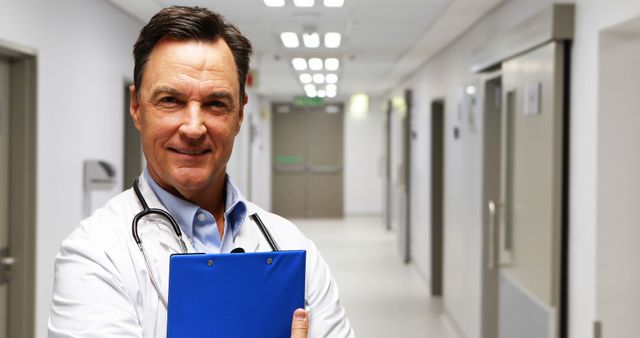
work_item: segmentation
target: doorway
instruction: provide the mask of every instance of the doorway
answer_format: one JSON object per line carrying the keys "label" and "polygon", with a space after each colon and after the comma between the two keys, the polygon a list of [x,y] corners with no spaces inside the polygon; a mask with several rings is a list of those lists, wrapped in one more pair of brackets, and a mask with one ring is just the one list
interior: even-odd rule
{"label": "doorway", "polygon": [[[566,252],[562,244],[566,228],[566,143],[565,134],[567,90],[565,80],[565,70],[568,48],[566,43],[553,41],[502,63],[500,80],[494,79],[487,83],[487,97],[500,88],[502,96],[500,128],[495,119],[496,103],[485,102],[486,141],[485,148],[486,171],[494,171],[499,165],[499,177],[487,172],[484,195],[486,205],[484,237],[486,241],[485,257],[488,268],[484,270],[483,280],[486,296],[484,304],[486,312],[497,309],[497,319],[487,314],[483,329],[489,338],[496,329],[498,338],[559,338],[564,327],[563,316],[563,272]],[[494,133],[499,128],[499,140]]]}
{"label": "doorway", "polygon": [[124,156],[123,161],[123,190],[129,188],[133,182],[135,178],[139,176],[142,172],[144,160],[141,144],[140,135],[134,124],[130,114],[130,92],[129,88],[131,83],[127,82],[124,87],[124,133],[123,152]]}
{"label": "doorway", "polygon": [[0,337],[34,337],[35,289],[35,242],[36,178],[36,84],[36,67],[35,52],[29,49],[0,43]]}
{"label": "doorway", "polygon": [[275,212],[285,217],[300,218],[343,218],[343,104],[328,104],[320,106],[300,107],[285,103],[277,103],[273,105],[272,160],[273,165],[272,188],[272,205]]}
{"label": "doorway", "polygon": [[436,296],[442,296],[443,286],[443,265],[444,225],[443,221],[444,203],[444,157],[445,145],[444,133],[445,127],[444,123],[445,105],[444,100],[434,100],[431,105],[431,265],[431,295]]}

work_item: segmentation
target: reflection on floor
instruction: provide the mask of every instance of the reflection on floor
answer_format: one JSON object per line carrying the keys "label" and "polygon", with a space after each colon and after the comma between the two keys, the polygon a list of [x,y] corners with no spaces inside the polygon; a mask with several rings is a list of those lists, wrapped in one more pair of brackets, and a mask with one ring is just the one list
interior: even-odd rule
{"label": "reflection on floor", "polygon": [[336,220],[317,219],[313,220],[304,219],[293,220],[308,237],[315,242],[330,267],[340,289],[342,303],[359,338],[387,338],[391,337],[414,338],[454,338],[455,336],[443,320],[441,300],[429,297],[428,287],[412,266],[402,264],[397,253],[394,234],[385,230],[381,218],[349,218]]}

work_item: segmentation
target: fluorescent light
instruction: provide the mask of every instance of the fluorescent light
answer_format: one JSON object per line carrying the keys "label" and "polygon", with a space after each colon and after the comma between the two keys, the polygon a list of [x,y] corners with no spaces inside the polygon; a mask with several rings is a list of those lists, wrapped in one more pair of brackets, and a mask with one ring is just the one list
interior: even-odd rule
{"label": "fluorescent light", "polygon": [[325,78],[326,83],[333,84],[337,83],[338,79],[338,76],[336,74],[330,73],[331,74],[327,74]]}
{"label": "fluorescent light", "polygon": [[307,69],[307,63],[305,59],[303,58],[295,58],[293,59],[292,60],[292,64],[295,70],[302,71]]}
{"label": "fluorescent light", "polygon": [[336,96],[338,94],[335,92],[331,92],[327,91],[327,97],[332,98]]}
{"label": "fluorescent light", "polygon": [[339,60],[336,58],[326,58],[324,64],[325,64],[325,68],[329,71],[336,71],[339,67]]}
{"label": "fluorescent light", "polygon": [[314,5],[314,0],[294,0],[294,5],[298,7],[313,7]]}
{"label": "fluorescent light", "polygon": [[283,32],[280,37],[284,46],[288,48],[297,48],[299,45],[299,41],[298,36],[296,33],[292,32]]}
{"label": "fluorescent light", "polygon": [[353,117],[358,118],[364,118],[368,112],[369,106],[369,97],[365,94],[358,94],[351,96],[350,101],[349,111]]}
{"label": "fluorescent light", "polygon": [[320,46],[320,38],[318,33],[303,33],[303,41],[304,45],[308,48],[316,48]]}
{"label": "fluorescent light", "polygon": [[334,93],[337,92],[337,86],[334,84],[328,84],[328,86],[327,84],[325,88],[327,92],[327,93],[334,92]]}
{"label": "fluorescent light", "polygon": [[299,76],[300,81],[304,84],[308,84],[312,82],[312,77],[311,75],[307,73],[300,74],[300,78]]}
{"label": "fluorescent light", "polygon": [[471,85],[466,87],[466,93],[469,95],[474,95],[476,92],[476,88],[473,86]]}
{"label": "fluorescent light", "polygon": [[323,84],[325,80],[325,76],[323,74],[317,73],[313,75],[313,82],[317,84]]}
{"label": "fluorescent light", "polygon": [[309,67],[311,70],[318,71],[322,70],[323,66],[323,64],[322,59],[318,58],[313,58],[309,59]]}
{"label": "fluorescent light", "polygon": [[305,92],[308,97],[315,97],[317,93],[315,86],[312,84],[308,84],[304,86],[304,88]]}
{"label": "fluorescent light", "polygon": [[323,98],[327,95],[326,94],[325,90],[318,90],[317,92],[317,96]]}
{"label": "fluorescent light", "polygon": [[[269,7],[283,7],[285,4],[285,0],[264,0],[265,5]],[[326,4],[325,5],[326,7]]]}
{"label": "fluorescent light", "polygon": [[324,6],[327,7],[342,7],[344,4],[344,0],[324,0]]}
{"label": "fluorescent light", "polygon": [[337,32],[329,32],[324,35],[324,43],[326,48],[337,48],[340,46],[341,42],[341,34]]}

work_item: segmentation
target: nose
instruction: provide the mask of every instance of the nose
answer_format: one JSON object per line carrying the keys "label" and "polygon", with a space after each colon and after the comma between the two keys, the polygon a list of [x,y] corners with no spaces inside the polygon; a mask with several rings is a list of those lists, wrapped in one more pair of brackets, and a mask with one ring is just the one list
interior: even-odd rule
{"label": "nose", "polygon": [[206,127],[204,123],[204,117],[199,104],[195,103],[192,103],[187,106],[187,110],[183,121],[179,129],[180,133],[185,136],[191,139],[198,139],[205,135],[206,131]]}

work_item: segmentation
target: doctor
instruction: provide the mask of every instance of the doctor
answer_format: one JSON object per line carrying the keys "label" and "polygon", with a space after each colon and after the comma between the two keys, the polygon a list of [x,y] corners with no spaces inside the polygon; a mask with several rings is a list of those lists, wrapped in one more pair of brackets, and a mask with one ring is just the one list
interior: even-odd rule
{"label": "doctor", "polygon": [[[305,238],[292,223],[245,200],[226,174],[226,166],[243,120],[243,108],[248,99],[244,89],[251,50],[250,42],[231,24],[218,14],[196,7],[169,7],[158,12],[142,30],[134,48],[134,84],[131,88],[130,113],[141,136],[147,167],[139,179],[139,189],[149,207],[166,210],[177,220],[188,252],[224,253],[241,246],[246,251],[270,251],[269,245],[249,215],[258,214],[281,249],[307,249],[306,299],[309,303],[309,312],[299,309],[292,316],[292,338],[355,337],[339,300],[338,291],[327,266],[312,242]],[[181,251],[181,244],[167,219],[153,215],[142,218],[137,227],[147,255],[147,263],[132,235],[132,219],[144,208],[133,190],[129,189],[115,197],[86,220],[63,242],[55,263],[54,291],[48,326],[50,337],[166,337],[167,312],[162,300],[167,296],[169,255]]]}

